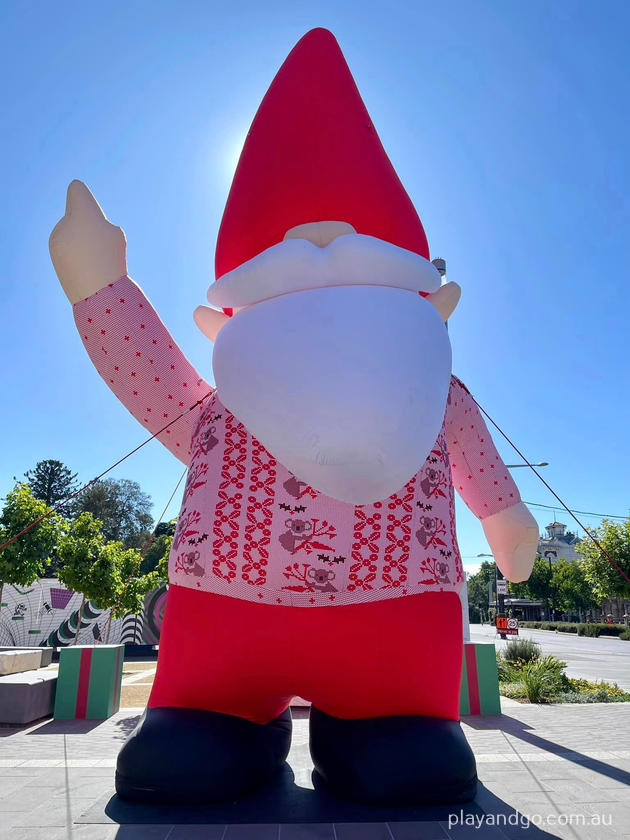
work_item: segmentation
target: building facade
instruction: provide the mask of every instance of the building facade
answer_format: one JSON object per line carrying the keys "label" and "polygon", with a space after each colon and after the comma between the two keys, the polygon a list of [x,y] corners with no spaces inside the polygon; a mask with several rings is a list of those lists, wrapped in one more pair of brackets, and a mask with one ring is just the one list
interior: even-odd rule
{"label": "building facade", "polygon": [[566,525],[555,521],[546,526],[547,537],[541,537],[538,544],[538,555],[554,563],[558,558],[563,558],[569,561],[578,560],[579,556],[575,548],[579,544],[580,540],[574,533],[566,530]]}

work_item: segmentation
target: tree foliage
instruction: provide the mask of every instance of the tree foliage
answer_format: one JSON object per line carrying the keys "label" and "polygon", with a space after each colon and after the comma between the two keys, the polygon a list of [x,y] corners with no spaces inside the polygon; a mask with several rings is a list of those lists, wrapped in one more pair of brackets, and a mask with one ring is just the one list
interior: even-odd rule
{"label": "tree foliage", "polygon": [[128,549],[121,552],[118,557],[117,568],[117,591],[119,600],[112,610],[113,618],[119,618],[128,613],[137,614],[143,612],[145,596],[160,584],[160,576],[158,570],[143,574],[138,564],[139,552],[134,549]]}
{"label": "tree foliage", "polygon": [[160,522],[157,527],[153,538],[146,552],[141,565],[140,571],[144,573],[156,571],[161,580],[166,580],[168,577],[168,558],[173,538],[177,524],[177,518],[166,522]]}
{"label": "tree foliage", "polygon": [[94,517],[102,522],[102,533],[107,540],[122,542],[126,548],[141,548],[148,538],[153,520],[150,512],[152,505],[151,497],[142,491],[138,483],[127,479],[104,479],[89,487],[77,498],[72,511],[76,517],[85,512],[91,513]]}
{"label": "tree foliage", "polygon": [[103,609],[112,606],[116,598],[116,577],[115,573],[116,547],[107,544],[101,529],[101,522],[88,513],[83,513],[72,522],[67,532],[59,541],[58,552],[61,562],[58,574],[60,581],[67,587],[80,593]]}
{"label": "tree foliage", "polygon": [[[615,597],[630,598],[630,585],[609,560],[589,538],[578,543],[577,550],[583,559],[583,567],[586,578],[590,583],[598,599],[605,600]],[[600,527],[595,530],[594,535],[603,548],[623,571],[630,577],[630,517],[624,521],[619,523],[604,519]]]}
{"label": "tree foliage", "polygon": [[[561,558],[551,564],[546,558],[536,557],[531,575],[527,581],[508,584],[511,595],[518,598],[527,598],[533,601],[541,601],[548,610],[554,604],[557,611],[564,612],[579,612],[591,609],[597,604],[597,597],[592,584],[588,578],[583,562],[571,561]],[[494,581],[495,564],[487,561],[482,563],[479,571],[468,579],[468,598],[470,604],[484,607],[488,602],[488,581]]]}
{"label": "tree foliage", "polygon": [[590,610],[597,605],[597,600],[591,584],[587,578],[584,566],[582,562],[560,558],[552,564],[552,571],[551,584],[556,606],[562,612],[575,612],[579,613]]}
{"label": "tree foliage", "polygon": [[102,531],[102,523],[89,513],[83,513],[72,522],[67,532],[60,540],[58,550],[62,565],[59,571],[59,579],[69,588],[79,592],[102,609],[112,609],[113,618],[121,617],[128,612],[141,612],[146,594],[159,584],[158,573],[142,574],[139,570],[141,558],[138,549],[128,549],[119,541],[107,541]]}
{"label": "tree foliage", "polygon": [[139,570],[142,557],[137,549],[127,548],[119,541],[107,541],[102,532],[102,523],[86,511],[75,519],[59,544],[59,554],[62,562],[58,578],[68,587],[83,594],[75,640],[78,639],[81,622],[81,612],[85,600],[90,600],[103,610],[111,610],[104,642],[108,643],[111,618],[121,618],[127,613],[140,613],[143,608],[145,595],[159,584],[158,573],[142,574]]}
{"label": "tree foliage", "polygon": [[549,561],[541,557],[536,557],[531,574],[527,581],[516,583],[510,582],[509,587],[511,594],[519,598],[527,598],[542,601],[549,610],[552,598],[552,573]]}
{"label": "tree foliage", "polygon": [[26,481],[34,497],[43,501],[51,507],[70,496],[77,488],[76,478],[77,474],[73,472],[60,461],[50,459],[37,462],[34,468],[25,472]]}
{"label": "tree foliage", "polygon": [[[10,545],[0,551],[0,590],[4,583],[27,586],[43,575],[49,565],[57,544],[64,535],[67,525],[62,517],[54,513],[33,528]],[[20,482],[7,495],[0,517],[0,544],[21,532],[24,528],[50,511],[50,507],[42,500],[35,498],[27,484]]]}
{"label": "tree foliage", "polygon": [[469,604],[479,607],[485,608],[488,604],[489,583],[494,584],[496,573],[495,563],[492,561],[483,561],[478,572],[473,575],[469,578],[467,583],[468,589],[468,598]]}

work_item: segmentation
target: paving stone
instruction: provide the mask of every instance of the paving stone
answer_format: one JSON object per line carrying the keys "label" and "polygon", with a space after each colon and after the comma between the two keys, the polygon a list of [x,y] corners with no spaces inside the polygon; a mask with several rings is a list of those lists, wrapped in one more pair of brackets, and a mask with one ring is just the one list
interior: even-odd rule
{"label": "paving stone", "polygon": [[384,823],[336,823],[334,827],[337,840],[392,840],[392,833],[388,825]]}
{"label": "paving stone", "polygon": [[310,824],[284,824],[280,826],[280,831],[278,840],[336,840],[333,824],[327,823],[314,823]]}
{"label": "paving stone", "polygon": [[4,812],[25,812],[33,809],[33,804],[35,799],[38,803],[53,797],[55,793],[55,787],[51,786],[36,786],[29,785],[27,780],[25,784],[18,789],[11,793],[4,795],[0,799],[0,815]]}
{"label": "paving stone", "polygon": [[[174,826],[164,825],[122,825],[120,826],[98,826],[98,828],[103,830],[103,840],[109,840],[110,836],[105,831],[114,828],[115,832],[111,837],[117,840],[170,840]],[[86,824],[81,827],[83,833],[79,836],[73,826],[73,840],[77,837],[85,838],[85,840],[93,840],[93,836],[89,831],[94,827]],[[214,840],[214,835],[209,836]]]}
{"label": "paving stone", "polygon": [[[68,834],[66,828],[54,828],[46,829],[44,834],[40,827],[20,827],[16,828],[10,827],[4,827],[0,822],[0,840],[68,840]],[[83,835],[87,839],[87,835]]]}
{"label": "paving stone", "polygon": [[449,828],[447,823],[440,823],[450,840],[487,840],[505,840],[505,834],[497,827],[484,825],[480,828],[476,825],[465,824],[452,826]]}
{"label": "paving stone", "polygon": [[222,840],[278,840],[280,827],[278,824],[258,824],[252,825],[250,824],[228,825]]}
{"label": "paving stone", "polygon": [[[32,788],[31,793],[31,809],[22,812],[19,819],[15,821],[14,825],[24,827],[37,827],[46,828],[63,827],[73,823],[74,819],[92,803],[94,799],[79,799],[71,797],[69,803],[66,797],[62,795],[56,795],[47,799],[42,804],[39,788]],[[37,807],[33,807],[33,803],[38,803]]]}
{"label": "paving stone", "polygon": [[[458,837],[521,838],[528,840],[551,837],[573,840],[615,840],[630,832],[630,754],[621,735],[630,729],[630,704],[537,707],[515,704],[504,715],[491,718],[468,718],[462,727],[477,756],[481,783],[476,803],[484,812],[508,816],[517,812],[548,816],[573,813],[612,813],[614,826],[560,826],[526,830],[520,825],[485,826],[483,835],[474,827],[461,826]],[[68,840],[66,795],[69,789],[72,820],[89,811],[112,790],[116,756],[123,742],[138,720],[139,711],[126,709],[106,721],[43,721],[29,727],[0,729],[0,840]],[[73,837],[89,840],[252,840],[326,840],[348,840],[442,840],[455,837],[444,822],[336,824],[232,825],[125,825],[102,821],[72,825]],[[293,746],[289,759],[298,787],[311,788],[307,717],[295,716]]]}
{"label": "paving stone", "polygon": [[446,831],[440,823],[436,821],[428,821],[426,822],[390,822],[388,825],[394,840],[445,840],[448,836]]}
{"label": "paving stone", "polygon": [[[223,825],[176,825],[168,835],[168,840],[223,840],[227,826]],[[130,840],[134,836],[130,834]]]}

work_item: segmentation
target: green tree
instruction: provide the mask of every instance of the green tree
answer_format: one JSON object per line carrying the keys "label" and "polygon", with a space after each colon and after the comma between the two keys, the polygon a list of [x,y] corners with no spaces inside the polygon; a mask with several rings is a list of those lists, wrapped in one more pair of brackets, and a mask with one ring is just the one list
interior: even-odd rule
{"label": "green tree", "polygon": [[140,555],[136,549],[126,549],[119,554],[117,564],[117,603],[111,605],[113,618],[119,618],[128,613],[137,614],[141,613],[144,607],[144,602],[146,594],[154,590],[160,584],[160,576],[157,570],[147,573],[141,573],[139,566]]}
{"label": "green tree", "polygon": [[[583,559],[583,569],[586,578],[590,583],[598,600],[607,600],[614,597],[630,598],[630,585],[609,560],[590,539],[586,538],[577,545],[577,550]],[[593,533],[603,548],[623,571],[630,577],[630,518],[620,523],[604,519],[599,527]]]}
{"label": "green tree", "polygon": [[168,575],[168,558],[177,523],[177,518],[169,521],[159,523],[156,529],[152,540],[144,556],[140,569],[141,573],[149,573],[157,569],[160,579],[167,579]]}
{"label": "green tree", "polygon": [[592,609],[597,603],[593,588],[586,578],[583,563],[575,560],[568,560],[564,558],[560,558],[552,564],[552,573],[551,584],[555,599],[556,607],[563,612],[580,612]]}
{"label": "green tree", "polygon": [[[102,523],[86,512],[79,515],[59,542],[58,551],[61,562],[58,577],[67,587],[81,593],[82,597],[75,638],[75,644],[78,638],[85,601],[89,600],[102,609],[110,611],[110,617],[117,618],[129,612],[141,612],[145,595],[159,584],[157,572],[146,575],[138,572],[141,556],[138,549],[126,549],[121,541],[107,541],[102,530]],[[109,637],[110,620],[108,627],[106,643]]]}
{"label": "green tree", "polygon": [[37,462],[34,468],[25,472],[25,478],[33,496],[44,501],[47,505],[52,507],[72,494],[77,488],[76,478],[77,474],[73,472],[60,461],[51,459]]}
{"label": "green tree", "polygon": [[75,517],[86,511],[102,522],[102,533],[107,540],[123,542],[125,548],[141,548],[148,538],[153,520],[150,512],[152,505],[151,497],[142,491],[138,483],[127,479],[104,479],[89,487],[81,493],[74,504],[73,510]]}
{"label": "green tree", "polygon": [[469,604],[481,609],[487,609],[489,603],[488,599],[489,587],[489,583],[494,584],[496,573],[495,563],[492,561],[483,561],[478,572],[468,578],[467,584],[468,590],[468,598]]}
{"label": "green tree", "polygon": [[102,532],[102,523],[89,513],[82,513],[72,522],[70,528],[58,543],[58,553],[61,563],[58,573],[59,579],[65,586],[82,594],[82,601],[80,606],[75,639],[75,645],[80,631],[83,609],[87,598],[103,609],[115,599],[116,587],[114,552],[106,549],[106,542]]}
{"label": "green tree", "polygon": [[[67,525],[64,519],[56,513],[51,515],[15,541],[0,551],[0,606],[3,587],[5,583],[23,586],[28,586],[45,572],[58,541],[62,538]],[[0,545],[20,532],[26,527],[50,511],[50,507],[43,501],[34,497],[27,484],[20,482],[7,495],[0,517]]]}
{"label": "green tree", "polygon": [[532,600],[539,600],[543,602],[548,611],[552,600],[552,574],[548,560],[541,557],[536,557],[531,574],[527,581],[516,583],[509,582],[509,587],[510,593],[519,598],[528,598]]}

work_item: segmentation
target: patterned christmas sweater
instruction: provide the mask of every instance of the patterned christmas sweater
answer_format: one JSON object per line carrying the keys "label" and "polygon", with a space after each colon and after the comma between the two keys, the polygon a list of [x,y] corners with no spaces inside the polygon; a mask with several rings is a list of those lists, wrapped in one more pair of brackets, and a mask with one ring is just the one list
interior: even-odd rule
{"label": "patterned christmas sweater", "polygon": [[105,382],[138,421],[154,434],[201,398],[205,399],[158,436],[162,443],[190,468],[169,561],[169,579],[177,585],[258,602],[299,606],[335,605],[370,601],[434,591],[459,591],[465,579],[455,533],[454,486],[473,513],[481,520],[521,501],[512,478],[498,454],[476,405],[465,387],[452,376],[442,429],[423,467],[398,492],[374,504],[354,506],[319,493],[285,469],[221,402],[218,393],[201,377],[183,355],[140,288],[126,276],[75,305],[75,321],[91,359]]}

